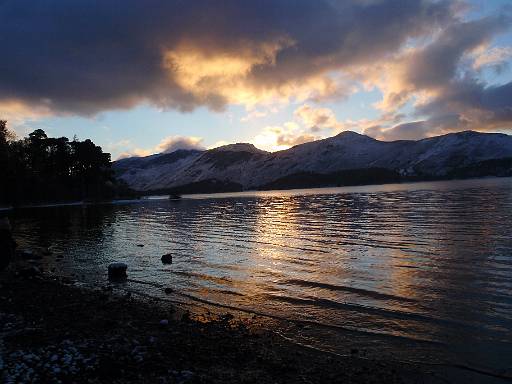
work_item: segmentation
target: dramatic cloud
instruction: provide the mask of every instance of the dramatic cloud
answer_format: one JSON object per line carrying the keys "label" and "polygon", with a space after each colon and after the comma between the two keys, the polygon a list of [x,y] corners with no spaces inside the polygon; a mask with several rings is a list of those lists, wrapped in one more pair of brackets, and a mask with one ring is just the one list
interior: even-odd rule
{"label": "dramatic cloud", "polygon": [[413,100],[415,121],[392,125],[379,121],[372,126],[363,128],[366,134],[385,140],[408,139],[416,139],[461,130],[471,129],[483,131],[487,130],[508,129],[512,128],[512,103],[511,98],[512,82],[498,86],[489,85],[478,78],[478,70],[487,65],[499,65],[503,67],[503,61],[510,53],[510,49],[505,47],[492,49],[486,58],[483,53],[493,37],[510,27],[510,15],[505,13],[471,21],[458,21],[442,31],[433,41],[422,47],[410,48],[401,55],[387,62],[379,64],[366,71],[371,74],[366,81],[377,83],[384,95],[382,102],[377,104],[378,108],[390,114]]}
{"label": "dramatic cloud", "polygon": [[21,102],[9,100],[0,103],[0,119],[9,121],[9,127],[15,131],[18,134],[22,135],[26,133],[24,124],[28,121],[36,120],[51,115],[51,111],[43,105],[38,105],[30,106]]}
{"label": "dramatic cloud", "polygon": [[297,109],[294,113],[295,117],[297,117],[305,125],[314,132],[316,132],[324,128],[326,128],[338,130],[342,130],[342,124],[338,122],[333,111],[327,108],[315,108],[307,104],[305,104]]}
{"label": "dramatic cloud", "polygon": [[[159,108],[186,111],[202,106],[218,111],[229,105],[244,105],[249,113],[241,122],[264,117],[269,109],[292,102],[305,103],[294,115],[306,128],[294,129],[282,126],[280,133],[266,127],[259,138],[275,148],[311,140],[322,130],[340,131],[352,128],[383,139],[416,138],[462,129],[494,130],[512,127],[510,84],[487,84],[482,73],[489,68],[503,72],[512,53],[511,48],[495,45],[495,37],[508,30],[511,24],[510,8],[478,19],[467,15],[463,2],[456,0],[259,0],[192,1],[170,0],[134,0],[97,2],[53,0],[46,1],[8,0],[0,3],[0,40],[3,58],[0,67],[0,115],[15,121],[28,117],[71,114],[94,115],[102,111],[131,108],[140,104],[149,104]],[[383,115],[374,120],[338,121],[331,110],[313,105],[328,100],[342,100],[361,88],[361,84],[366,90],[379,89],[383,99],[374,105]],[[413,112],[402,113],[408,105]]]}
{"label": "dramatic cloud", "polygon": [[19,1],[3,1],[0,5],[0,39],[3,57],[0,74],[0,104],[19,103],[46,108],[54,113],[87,115],[106,110],[131,107],[146,102],[160,107],[187,110],[203,105],[219,111],[228,103],[247,104],[339,97],[351,91],[341,70],[385,58],[411,39],[441,28],[454,18],[453,1],[407,0],[343,1],[317,0],[208,1],[136,0],[98,2],[53,0],[43,2]]}

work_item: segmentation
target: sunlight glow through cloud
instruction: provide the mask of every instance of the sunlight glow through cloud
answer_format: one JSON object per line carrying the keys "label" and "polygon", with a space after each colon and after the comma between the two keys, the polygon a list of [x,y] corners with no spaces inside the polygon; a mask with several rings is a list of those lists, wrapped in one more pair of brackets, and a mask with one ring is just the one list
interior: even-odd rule
{"label": "sunlight glow through cloud", "polygon": [[[183,117],[169,122],[160,134],[153,131],[150,144],[115,149],[117,155],[122,152],[143,154],[162,149],[160,142],[169,136],[202,138],[205,148],[217,142],[251,141],[265,149],[276,150],[350,129],[383,139],[418,138],[466,129],[510,131],[512,124],[512,83],[509,69],[512,57],[511,9],[492,1],[481,14],[471,1],[443,0],[398,1],[392,0],[335,2],[326,0],[296,4],[286,1],[265,0],[260,5],[250,2],[228,2],[213,5],[207,2],[164,2],[153,8],[144,7],[135,0],[130,0],[114,11],[107,2],[90,8],[58,0],[50,13],[36,4],[8,3],[0,17],[0,35],[4,37],[5,68],[0,74],[0,118],[8,119],[13,127],[58,125],[59,118],[84,117],[83,125],[96,126],[106,113],[116,117],[109,124],[115,132],[95,133],[104,146],[124,140],[122,115],[143,105],[153,108],[156,113],[184,112]],[[371,93],[380,95],[362,109],[366,115],[354,117],[354,96]],[[75,14],[84,14],[90,21],[90,38],[84,44],[82,28]],[[191,133],[180,126],[188,117],[202,115],[198,128]],[[140,117],[140,129],[130,139],[133,144],[145,138],[145,121]],[[4,19],[8,15],[17,15],[25,29],[15,28]],[[211,128],[217,115],[224,120],[224,127],[218,122]],[[32,47],[34,35],[40,36],[40,43]],[[47,55],[33,56],[34,51],[45,51]],[[74,132],[57,132],[70,136]]]}

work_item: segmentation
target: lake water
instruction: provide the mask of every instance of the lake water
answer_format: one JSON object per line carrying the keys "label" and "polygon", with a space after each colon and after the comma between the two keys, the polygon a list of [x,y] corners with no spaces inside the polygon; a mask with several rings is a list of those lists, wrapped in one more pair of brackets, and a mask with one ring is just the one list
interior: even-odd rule
{"label": "lake water", "polygon": [[[23,247],[51,245],[54,252],[45,262],[55,273],[90,282],[105,282],[107,265],[113,261],[125,261],[129,266],[128,289],[164,298],[163,287],[172,287],[175,300],[223,305],[290,321],[281,332],[299,342],[344,354],[348,344],[374,355],[388,354],[400,359],[449,361],[490,370],[512,373],[512,178],[492,179],[321,189],[190,196],[178,202],[159,199],[109,205],[24,209],[13,214],[15,233]],[[168,252],[174,256],[173,265],[163,265],[159,258]]]}

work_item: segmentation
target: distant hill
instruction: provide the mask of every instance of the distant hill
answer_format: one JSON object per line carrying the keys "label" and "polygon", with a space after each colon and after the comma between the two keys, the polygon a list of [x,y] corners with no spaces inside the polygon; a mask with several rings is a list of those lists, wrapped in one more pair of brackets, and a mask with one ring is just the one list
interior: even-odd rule
{"label": "distant hill", "polygon": [[406,140],[387,142],[346,130],[336,136],[295,146],[289,149],[272,153],[260,150],[251,144],[239,143],[203,151],[195,150],[180,150],[167,154],[159,154],[146,157],[134,157],[116,161],[113,165],[116,175],[132,188],[142,192],[166,192],[170,191],[187,193],[200,192],[233,191],[256,189],[277,189],[381,183],[402,181],[492,176],[512,176],[512,136],[495,133],[482,133],[471,131],[458,132],[416,141]]}

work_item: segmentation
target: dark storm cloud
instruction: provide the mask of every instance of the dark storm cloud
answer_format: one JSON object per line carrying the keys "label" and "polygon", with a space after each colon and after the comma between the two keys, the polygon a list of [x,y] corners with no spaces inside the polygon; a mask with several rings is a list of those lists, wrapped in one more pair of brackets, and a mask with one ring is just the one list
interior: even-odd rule
{"label": "dark storm cloud", "polygon": [[449,132],[469,129],[483,131],[504,130],[512,128],[512,82],[497,86],[488,86],[473,78],[453,82],[444,88],[443,92],[429,102],[417,108],[416,114],[429,116],[424,120],[400,124],[390,128],[376,126],[366,129],[365,134],[387,140],[410,139],[418,139]]}
{"label": "dark storm cloud", "polygon": [[[451,1],[404,0],[370,1],[289,0],[231,1],[84,1],[53,0],[41,1],[8,0],[0,2],[0,43],[3,51],[0,66],[0,102],[15,101],[31,105],[44,105],[55,113],[93,114],[104,110],[131,107],[144,101],[166,108],[189,110],[202,104],[220,110],[228,101],[226,93],[216,89],[220,84],[229,83],[256,91],[264,90],[331,70],[379,59],[395,51],[410,37],[415,37],[451,22],[453,15]],[[239,56],[249,64],[248,72],[219,81],[215,82],[216,73],[207,72],[188,88],[179,64],[173,61],[166,66],[165,54],[184,46],[193,48],[206,58],[222,53],[232,59]],[[205,84],[209,91],[196,92],[194,87]]]}
{"label": "dark storm cloud", "polygon": [[511,128],[512,122],[512,82],[497,86],[488,86],[474,78],[470,78],[455,82],[445,89],[443,93],[435,99],[419,108],[417,112],[430,116],[426,122],[431,128],[448,130],[469,129],[490,130]]}
{"label": "dark storm cloud", "polygon": [[502,129],[510,129],[512,125],[512,82],[501,85],[490,85],[479,79],[478,74],[471,66],[471,60],[464,66],[464,61],[471,52],[488,43],[498,34],[507,30],[511,23],[510,13],[505,11],[500,14],[468,22],[457,22],[445,29],[439,37],[424,48],[416,50],[399,65],[403,66],[401,88],[391,92],[387,102],[387,106],[393,106],[393,99],[398,103],[402,103],[415,93],[422,91],[429,91],[433,94],[416,107],[414,113],[416,117],[424,117],[424,120],[399,124],[391,128],[379,125],[365,129],[367,134],[386,140],[407,139],[417,139],[453,131],[472,129],[480,131]]}
{"label": "dark storm cloud", "polygon": [[455,23],[447,28],[435,41],[424,49],[420,50],[410,58],[407,64],[406,81],[412,84],[418,89],[442,87],[456,76],[460,61],[466,53],[485,43],[490,41],[497,33],[505,31],[508,28],[510,20],[507,14],[503,14],[472,21]]}

